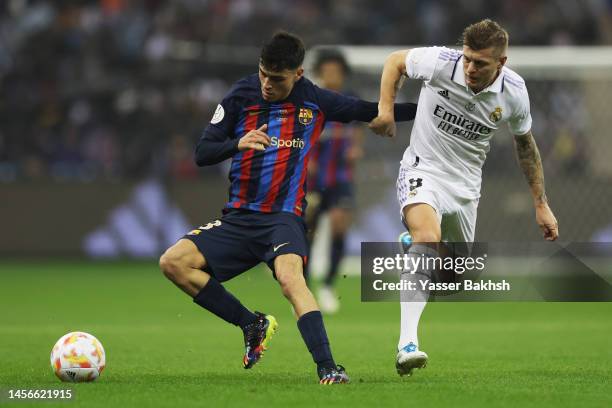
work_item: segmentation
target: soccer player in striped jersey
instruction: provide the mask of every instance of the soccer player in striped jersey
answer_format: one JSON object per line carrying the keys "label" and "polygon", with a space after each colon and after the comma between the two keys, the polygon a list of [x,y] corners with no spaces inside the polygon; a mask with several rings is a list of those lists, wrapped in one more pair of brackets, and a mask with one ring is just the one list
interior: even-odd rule
{"label": "soccer player in striped jersey", "polygon": [[[327,313],[335,313],[340,306],[334,286],[340,263],[344,255],[346,233],[350,225],[354,199],[353,167],[356,161],[363,156],[362,141],[364,128],[358,125],[335,122],[327,122],[321,135],[319,143],[315,147],[309,167],[308,188],[308,212],[306,217],[309,237],[312,243],[321,216],[327,212],[330,221],[331,239],[329,265],[317,294],[317,299],[322,312]],[[345,80],[350,70],[344,55],[338,49],[326,48],[318,52],[313,66],[318,84],[323,88],[339,92],[344,90]]]}
{"label": "soccer player in striped jersey", "polygon": [[[297,326],[316,365],[320,384],[344,384],[350,380],[343,367],[335,363],[318,306],[303,277],[303,266],[307,259],[307,243],[303,215],[306,209],[306,178],[308,162],[326,121],[348,122],[355,120],[369,122],[377,115],[377,104],[319,88],[303,76],[304,45],[299,38],[286,32],[278,32],[262,49],[259,62],[258,74],[247,76],[236,83],[218,106],[196,147],[196,162],[199,166],[212,165],[231,158],[229,198],[221,217],[191,231],[165,252],[160,259],[160,267],[166,276],[193,299],[195,303],[226,321],[242,329],[245,341],[244,368],[251,368],[261,357],[277,327],[274,316],[250,311],[220,284],[263,262],[271,268],[284,296],[290,301],[298,317]],[[395,118],[399,120],[413,120],[416,110],[415,104],[395,104]]]}
{"label": "soccer player in striped jersey", "polygon": [[[477,205],[480,197],[481,171],[492,137],[503,124],[507,124],[513,136],[519,164],[528,182],[534,204],[536,221],[546,240],[555,241],[559,234],[557,221],[549,206],[545,191],[542,163],[531,129],[532,122],[528,93],[523,79],[505,65],[507,59],[508,33],[495,22],[487,19],[466,27],[463,33],[463,50],[459,51],[443,47],[427,47],[393,52],[386,61],[382,73],[379,115],[369,126],[378,134],[392,136],[395,132],[393,104],[402,76],[423,81],[419,99],[417,116],[412,131],[410,143],[402,159],[397,184],[402,219],[412,237],[413,243],[407,254],[414,257],[434,257],[438,255],[429,243],[448,242],[472,242],[474,238]],[[415,297],[407,293],[402,293],[400,337],[395,367],[400,375],[410,375],[413,369],[425,367],[428,357],[419,347],[417,332],[419,320],[429,294],[424,292]],[[417,268],[402,274],[403,279],[411,280],[416,274],[430,276],[432,271]]]}

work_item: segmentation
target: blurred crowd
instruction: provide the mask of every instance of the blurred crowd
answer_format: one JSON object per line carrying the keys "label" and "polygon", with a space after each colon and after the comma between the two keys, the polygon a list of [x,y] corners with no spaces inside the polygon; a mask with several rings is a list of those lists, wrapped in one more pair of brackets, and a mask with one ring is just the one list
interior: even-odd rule
{"label": "blurred crowd", "polygon": [[[590,44],[612,44],[612,0],[519,0],[511,1],[483,0],[329,0],[175,0],[91,0],[87,1],[5,0],[0,3],[0,182],[46,179],[65,181],[117,180],[154,173],[165,177],[185,179],[198,177],[198,171],[191,162],[194,142],[232,81],[255,70],[257,54],[240,51],[258,47],[275,29],[285,28],[301,35],[308,46],[320,44],[392,45],[409,44],[455,44],[464,26],[485,16],[497,19],[510,31],[512,45]],[[582,163],[574,142],[576,129],[560,129],[547,150],[563,158],[562,166]],[[567,114],[562,105],[578,88],[571,85],[559,90],[542,116]],[[235,57],[234,63],[220,55]]]}

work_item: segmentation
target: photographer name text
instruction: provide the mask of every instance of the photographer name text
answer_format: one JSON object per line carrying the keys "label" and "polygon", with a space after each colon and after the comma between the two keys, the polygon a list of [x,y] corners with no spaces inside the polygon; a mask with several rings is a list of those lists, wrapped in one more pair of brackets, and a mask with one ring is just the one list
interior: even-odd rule
{"label": "photographer name text", "polygon": [[504,279],[498,282],[490,280],[464,280],[461,282],[433,282],[428,279],[413,281],[404,280],[397,282],[385,282],[382,280],[373,280],[373,289],[377,291],[466,291],[511,291],[511,284]]}

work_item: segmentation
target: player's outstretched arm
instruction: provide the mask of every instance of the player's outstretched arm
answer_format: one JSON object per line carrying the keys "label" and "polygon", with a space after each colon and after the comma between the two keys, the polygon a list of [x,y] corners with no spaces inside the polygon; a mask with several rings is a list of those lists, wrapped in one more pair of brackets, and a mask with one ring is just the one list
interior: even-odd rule
{"label": "player's outstretched arm", "polygon": [[549,206],[545,192],[544,176],[541,158],[535,141],[530,130],[528,133],[514,136],[515,148],[519,164],[529,185],[534,202],[536,213],[536,221],[541,229],[546,240],[553,241],[557,239],[559,233],[557,220]]}
{"label": "player's outstretched arm", "polygon": [[[327,121],[346,123],[354,121],[369,122],[373,120],[378,114],[378,104],[374,102],[364,101],[353,96],[349,96],[329,90],[315,87],[319,100],[321,108],[325,115]],[[417,109],[417,105],[413,103],[394,103],[391,108],[396,121],[410,121],[415,119]]]}
{"label": "player's outstretched arm", "polygon": [[402,50],[393,52],[389,55],[384,64],[381,80],[380,97],[378,107],[378,116],[371,121],[369,126],[371,130],[380,135],[384,136],[393,137],[396,131],[394,111],[394,103],[398,91],[401,87],[405,78],[406,70],[405,60],[410,50]]}

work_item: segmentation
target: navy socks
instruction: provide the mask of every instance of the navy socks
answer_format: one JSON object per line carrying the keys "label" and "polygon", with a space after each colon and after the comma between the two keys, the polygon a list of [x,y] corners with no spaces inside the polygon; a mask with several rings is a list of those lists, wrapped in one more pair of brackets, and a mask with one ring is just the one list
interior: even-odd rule
{"label": "navy socks", "polygon": [[218,281],[211,277],[207,284],[197,294],[193,299],[194,302],[222,319],[230,323],[243,328],[247,325],[256,321],[258,317],[241,304],[241,302],[225,289]]}
{"label": "navy socks", "polygon": [[332,356],[328,338],[324,326],[322,316],[320,311],[311,311],[300,317],[297,323],[299,330],[308,349],[311,354],[314,361],[319,368],[335,368],[336,366]]}

